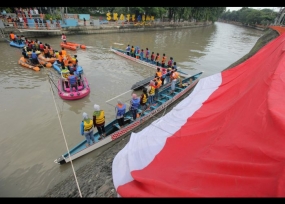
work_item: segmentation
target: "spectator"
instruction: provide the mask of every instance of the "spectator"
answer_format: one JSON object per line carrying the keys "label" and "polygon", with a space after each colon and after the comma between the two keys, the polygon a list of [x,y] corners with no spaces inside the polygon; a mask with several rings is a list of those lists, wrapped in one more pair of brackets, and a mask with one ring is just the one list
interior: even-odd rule
{"label": "spectator", "polygon": [[33,9],[31,7],[29,11],[31,16],[34,14]]}
{"label": "spectator", "polygon": [[86,20],[87,19],[83,18],[84,22],[84,26],[86,26]]}
{"label": "spectator", "polygon": [[36,15],[40,14],[39,13],[36,7],[34,7],[34,14]]}

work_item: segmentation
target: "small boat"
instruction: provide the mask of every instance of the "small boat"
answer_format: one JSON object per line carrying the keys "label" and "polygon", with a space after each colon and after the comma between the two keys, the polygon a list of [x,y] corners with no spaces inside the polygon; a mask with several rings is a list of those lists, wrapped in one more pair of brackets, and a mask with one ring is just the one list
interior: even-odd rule
{"label": "small boat", "polygon": [[[62,70],[61,65],[62,64],[60,64],[56,61],[55,61],[52,66],[53,66],[54,69],[60,74],[61,74],[61,68]],[[82,67],[78,65],[76,68],[76,73],[77,75],[82,74],[83,74],[83,68]]]}
{"label": "small boat", "polygon": [[86,77],[82,74],[81,77],[80,81],[78,84],[78,90],[77,92],[73,86],[73,88],[71,91],[70,88],[67,88],[66,85],[61,77],[59,78],[57,86],[58,90],[58,94],[62,99],[67,100],[77,100],[86,97],[90,92],[90,88]]}
{"label": "small boat", "polygon": [[[159,62],[157,67],[156,64],[153,64],[149,61],[138,59],[133,57],[129,55],[127,55],[127,52],[123,50],[110,47],[110,51],[114,52],[114,53],[123,57],[129,59],[133,61],[147,66],[155,69],[160,68],[162,72],[163,71],[168,68],[161,67],[161,62],[160,64]],[[178,67],[177,72],[179,72],[182,77],[187,77],[188,74],[184,72],[182,72]]]}
{"label": "small boat", "polygon": [[86,46],[85,45],[72,42],[66,42],[66,44],[74,46],[78,47],[76,48],[86,49]]}
{"label": "small boat", "polygon": [[19,48],[24,48],[26,46],[24,42],[21,42],[20,44],[16,42],[12,41],[10,41],[10,46],[11,46]]}
{"label": "small boat", "polygon": [[[175,91],[171,96],[169,93],[171,87],[169,86],[165,88],[161,88],[159,92],[159,99],[156,105],[149,108],[152,110],[146,110],[143,115],[141,115],[137,120],[133,121],[132,118],[132,113],[129,111],[126,112],[124,118],[125,122],[125,126],[122,128],[119,127],[116,118],[105,126],[106,133],[106,137],[100,140],[97,140],[100,136],[98,132],[95,132],[94,137],[96,142],[86,148],[87,141],[85,139],[78,144],[74,147],[70,149],[70,151],[65,153],[53,161],[58,164],[64,164],[69,162],[84,155],[97,149],[117,139],[126,135],[161,111],[188,92],[196,85],[199,79],[203,72],[200,72],[190,77],[188,77],[177,83]],[[141,111],[139,108],[138,112],[141,113]]]}
{"label": "small boat", "polygon": [[[49,62],[50,61],[46,59],[43,54],[42,55],[40,51],[36,51],[37,57],[38,55],[38,60],[40,65],[45,67],[49,68],[53,65]],[[27,55],[31,58],[31,56],[32,52],[30,51],[26,53],[28,54]]]}
{"label": "small boat", "polygon": [[23,57],[21,57],[18,62],[18,64],[22,65],[24,67],[31,69],[35,71],[40,71],[40,67],[42,67],[42,65],[40,64],[34,65],[30,60]]}
{"label": "small boat", "polygon": [[[46,62],[48,62],[52,64],[53,63],[57,60],[56,59],[55,57],[48,58],[50,57],[46,58],[44,55],[44,53],[43,55],[42,53],[38,55],[38,60],[43,63]],[[50,68],[52,66],[51,64]]]}
{"label": "small boat", "polygon": [[76,49],[77,51],[77,46],[76,45],[72,45],[65,43],[61,42],[60,45],[61,47],[75,51]]}

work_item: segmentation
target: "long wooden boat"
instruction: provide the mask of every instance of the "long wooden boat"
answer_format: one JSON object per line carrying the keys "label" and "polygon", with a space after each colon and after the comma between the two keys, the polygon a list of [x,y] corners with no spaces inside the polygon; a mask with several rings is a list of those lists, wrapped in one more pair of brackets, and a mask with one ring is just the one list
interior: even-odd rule
{"label": "long wooden boat", "polygon": [[[203,72],[200,72],[190,77],[184,78],[181,83],[178,80],[175,91],[171,96],[169,93],[171,87],[162,88],[159,92],[159,99],[155,106],[151,106],[149,110],[145,111],[143,115],[140,116],[137,120],[133,121],[132,118],[132,114],[129,110],[125,114],[125,124],[124,128],[120,128],[118,124],[116,118],[105,126],[106,133],[106,137],[98,141],[99,136],[100,136],[98,132],[95,132],[94,137],[96,142],[86,148],[87,141],[85,139],[78,144],[67,152],[55,159],[54,162],[58,164],[63,164],[67,163],[99,148],[129,133],[136,128],[164,109],[178,99],[191,90],[195,86]],[[142,111],[139,109],[139,114]]]}
{"label": "long wooden boat", "polygon": [[[127,52],[123,50],[111,47],[110,46],[110,51],[111,51],[118,55],[133,61],[147,66],[155,69],[160,68],[162,72],[163,71],[167,69],[168,68],[161,67],[161,62],[160,64],[159,62],[157,67],[156,64],[153,64],[149,61],[138,59],[129,55],[127,55]],[[179,72],[182,77],[187,77],[188,74],[184,72],[182,72],[178,67],[177,72]]]}

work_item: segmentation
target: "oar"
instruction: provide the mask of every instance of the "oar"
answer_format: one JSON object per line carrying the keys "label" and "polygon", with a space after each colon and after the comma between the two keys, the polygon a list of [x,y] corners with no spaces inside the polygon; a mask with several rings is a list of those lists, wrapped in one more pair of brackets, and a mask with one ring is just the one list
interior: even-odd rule
{"label": "oar", "polygon": [[179,70],[176,71],[180,73],[182,74],[187,75],[188,75],[188,74]]}

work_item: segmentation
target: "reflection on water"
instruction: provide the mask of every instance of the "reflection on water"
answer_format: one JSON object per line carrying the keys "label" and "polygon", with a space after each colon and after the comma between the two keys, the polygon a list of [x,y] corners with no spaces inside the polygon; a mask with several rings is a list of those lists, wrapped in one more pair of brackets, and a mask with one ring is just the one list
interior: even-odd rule
{"label": "reflection on water", "polygon": [[[0,129],[3,130],[0,136],[0,152],[3,158],[0,164],[0,196],[27,197],[41,196],[49,189],[72,173],[70,164],[59,166],[52,161],[67,151],[64,136],[70,149],[85,138],[79,134],[79,126],[82,119],[82,112],[86,112],[91,116],[93,112],[93,104],[97,104],[105,111],[107,123],[115,118],[115,106],[118,95],[123,94],[119,97],[128,104],[132,93],[130,89],[133,84],[147,77],[155,74],[155,70],[123,58],[109,51],[110,46],[123,49],[128,45],[139,46],[143,49],[148,47],[151,52],[166,54],[167,58],[173,57],[179,67],[190,75],[204,70],[203,77],[219,72],[249,52],[258,39],[262,35],[261,31],[220,23],[216,23],[215,25],[201,28],[159,31],[122,33],[79,35],[67,36],[69,41],[87,45],[87,50],[67,51],[72,55],[76,54],[90,84],[91,92],[89,96],[76,101],[64,101],[58,96],[56,87],[48,79],[49,72],[58,77],[58,73],[52,68],[45,68],[38,72],[19,66],[18,61],[21,56],[21,49],[10,47],[8,43],[0,43],[1,49],[0,59],[1,65],[0,70]],[[103,150],[99,150],[82,157],[73,162],[75,170],[79,168],[98,155]],[[61,41],[60,36],[40,39],[44,43],[48,43],[55,49],[61,50],[59,45]],[[55,85],[58,79],[55,77]]]}

